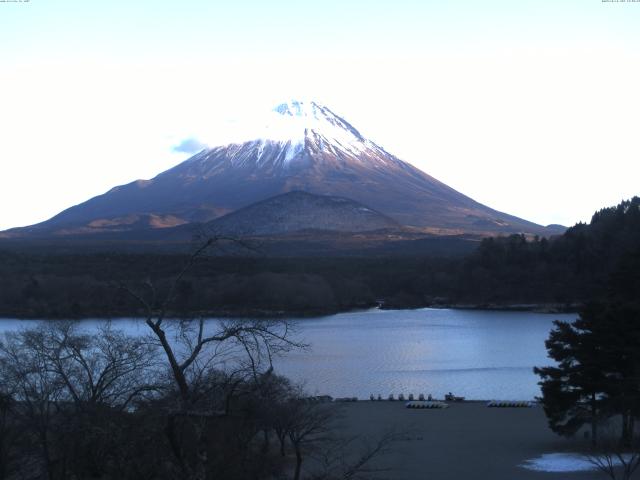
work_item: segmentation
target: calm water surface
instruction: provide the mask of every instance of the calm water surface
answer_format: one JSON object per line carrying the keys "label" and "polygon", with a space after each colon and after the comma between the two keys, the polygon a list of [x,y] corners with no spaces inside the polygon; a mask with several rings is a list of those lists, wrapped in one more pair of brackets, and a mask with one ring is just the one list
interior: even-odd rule
{"label": "calm water surface", "polygon": [[[386,396],[390,393],[432,394],[441,398],[448,391],[472,399],[532,399],[540,393],[532,367],[552,364],[543,345],[555,319],[570,321],[577,317],[573,314],[543,314],[524,312],[479,311],[447,309],[421,309],[417,310],[374,310],[298,320],[296,337],[310,345],[309,351],[297,351],[275,361],[276,370],[297,381],[303,382],[311,393],[368,398],[370,394]],[[141,320],[122,319],[114,321],[115,325],[133,334],[147,332]],[[35,322],[5,319],[0,321],[0,332],[14,330]],[[99,325],[101,320],[86,320],[82,322],[87,329]]]}

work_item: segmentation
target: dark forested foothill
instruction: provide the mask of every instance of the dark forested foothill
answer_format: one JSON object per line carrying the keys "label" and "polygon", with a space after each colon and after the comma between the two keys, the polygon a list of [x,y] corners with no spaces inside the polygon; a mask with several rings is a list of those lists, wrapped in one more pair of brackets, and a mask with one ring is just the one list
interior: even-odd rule
{"label": "dark forested foothill", "polygon": [[[388,308],[407,308],[434,305],[461,305],[481,307],[520,307],[543,304],[569,308],[606,295],[634,296],[640,288],[640,198],[636,198],[597,212],[589,224],[577,224],[560,236],[549,238],[531,238],[520,235],[484,239],[469,255],[418,254],[389,256],[355,256],[271,257],[252,251],[247,255],[220,255],[201,258],[181,281],[174,307],[176,315],[199,312],[230,315],[317,314],[382,305]],[[139,305],[122,291],[121,284],[141,286],[149,280],[160,290],[167,287],[184,263],[184,256],[175,253],[141,254],[116,252],[72,253],[52,253],[42,249],[20,251],[15,249],[0,251],[0,315],[12,317],[106,317],[140,315]]]}

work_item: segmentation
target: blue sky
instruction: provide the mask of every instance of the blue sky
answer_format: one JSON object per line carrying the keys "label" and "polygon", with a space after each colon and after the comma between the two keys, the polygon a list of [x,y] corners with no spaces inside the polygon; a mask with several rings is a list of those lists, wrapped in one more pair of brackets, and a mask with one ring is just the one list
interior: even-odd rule
{"label": "blue sky", "polygon": [[640,3],[609,3],[599,0],[471,1],[253,1],[215,2],[31,0],[27,3],[0,3],[0,156],[3,174],[0,178],[0,204],[13,206],[0,210],[0,229],[35,223],[118,184],[152,176],[187,157],[172,148],[193,135],[223,142],[215,126],[301,94],[322,101],[392,153],[489,206],[544,224],[588,220],[593,211],[638,193],[640,110]]}

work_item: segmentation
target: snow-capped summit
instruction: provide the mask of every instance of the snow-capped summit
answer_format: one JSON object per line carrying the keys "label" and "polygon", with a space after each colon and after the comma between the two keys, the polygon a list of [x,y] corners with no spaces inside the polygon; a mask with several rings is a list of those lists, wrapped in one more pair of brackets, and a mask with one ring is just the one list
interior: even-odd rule
{"label": "snow-capped summit", "polygon": [[292,100],[278,105],[265,116],[257,116],[246,122],[247,126],[237,127],[236,140],[212,147],[193,158],[194,163],[209,164],[211,158],[224,152],[224,157],[237,167],[253,162],[258,168],[280,169],[285,173],[290,168],[295,168],[297,164],[309,164],[314,156],[325,153],[333,157],[349,157],[351,161],[359,162],[365,159],[371,161],[388,155],[384,150],[365,138],[349,123],[326,107],[315,101]]}
{"label": "snow-capped summit", "polygon": [[303,100],[293,99],[289,101],[281,104],[272,109],[276,112],[282,115],[295,117],[312,118],[317,120],[322,116],[320,111],[322,107],[316,102],[312,100]]}
{"label": "snow-capped summit", "polygon": [[[305,160],[305,151],[341,151],[346,154],[359,154],[369,148],[378,148],[366,139],[349,123],[318,102],[310,100],[292,100],[281,104],[268,111],[253,115],[238,124],[234,124],[228,134],[220,136],[225,139],[207,143],[210,151],[219,151],[224,148],[234,152],[232,160],[234,164],[239,165],[245,162],[249,156],[259,164],[275,160],[281,168],[288,168],[293,161]],[[275,157],[269,154],[278,153]]]}
{"label": "snow-capped summit", "polygon": [[273,111],[287,118],[292,118],[305,128],[309,130],[314,130],[318,132],[323,132],[327,134],[331,131],[348,132],[359,140],[364,142],[364,139],[358,131],[343,119],[334,113],[328,108],[315,101],[308,101],[292,100],[292,101],[280,104]]}
{"label": "snow-capped summit", "polygon": [[264,117],[248,119],[246,123],[259,127],[245,129],[238,123],[238,141],[208,148],[150,180],[134,182],[114,188],[108,192],[69,209],[35,227],[37,231],[76,232],[94,232],[104,228],[125,230],[132,227],[165,228],[192,222],[206,222],[265,199],[291,191],[299,191],[350,199],[389,217],[400,224],[439,234],[521,232],[544,235],[548,233],[543,227],[489,208],[458,192],[409,164],[397,158],[363,136],[344,119],[325,106],[313,101],[292,100],[277,106]]}

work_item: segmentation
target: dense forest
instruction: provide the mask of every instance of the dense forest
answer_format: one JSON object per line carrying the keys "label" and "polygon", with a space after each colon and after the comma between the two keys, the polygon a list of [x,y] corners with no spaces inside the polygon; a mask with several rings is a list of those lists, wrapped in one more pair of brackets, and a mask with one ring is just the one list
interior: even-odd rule
{"label": "dense forest", "polygon": [[[382,305],[388,308],[404,308],[424,306],[523,307],[532,305],[568,308],[611,293],[632,297],[640,291],[640,199],[636,198],[596,212],[589,224],[577,224],[558,237],[532,239],[519,235],[484,239],[471,254],[464,256],[421,255],[399,256],[274,258],[262,255],[222,255],[213,244],[208,254],[198,258],[176,285],[176,292],[171,314],[188,315],[199,313],[241,315],[303,314],[309,315]],[[167,254],[22,252],[7,249],[0,252],[0,315],[12,317],[63,317],[76,318],[90,316],[114,317],[141,314],[139,307],[125,291],[134,288],[150,288],[161,292],[168,290],[189,259],[188,255]]]}

